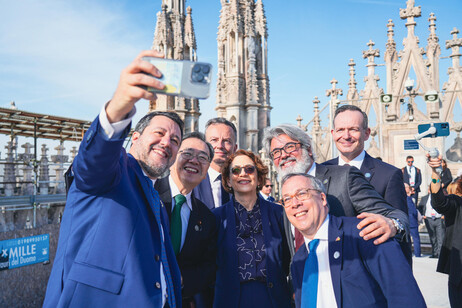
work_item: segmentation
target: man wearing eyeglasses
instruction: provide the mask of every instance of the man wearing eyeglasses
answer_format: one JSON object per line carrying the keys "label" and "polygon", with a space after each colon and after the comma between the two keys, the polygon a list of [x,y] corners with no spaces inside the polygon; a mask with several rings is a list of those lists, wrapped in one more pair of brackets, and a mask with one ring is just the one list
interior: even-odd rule
{"label": "man wearing eyeglasses", "polygon": [[155,188],[164,204],[170,221],[170,234],[173,247],[182,277],[182,307],[212,307],[213,299],[208,292],[211,288],[215,279],[216,243],[217,226],[215,217],[206,205],[192,195],[192,190],[205,178],[213,156],[213,148],[205,139],[204,134],[194,131],[183,138],[176,161],[170,169],[170,175],[156,181]]}
{"label": "man wearing eyeglasses", "polygon": [[292,280],[295,293],[295,301],[296,307],[380,307],[427,307],[422,295],[398,243],[394,239],[390,239],[378,246],[369,241],[362,240],[356,227],[359,221],[356,217],[336,217],[329,214],[329,206],[323,184],[317,179],[305,173],[294,173],[283,176],[281,186],[283,204],[287,218],[303,235],[304,243],[293,257],[291,267]]}
{"label": "man wearing eyeglasses", "polygon": [[268,178],[266,178],[265,183],[262,187],[260,191],[260,195],[261,195],[263,199],[268,200],[266,201],[274,202],[275,200],[271,195],[273,187],[273,185],[270,179]]}
{"label": "man wearing eyeglasses", "polygon": [[407,166],[402,168],[403,176],[404,183],[406,183],[410,185],[411,189],[411,197],[412,197],[415,204],[417,203],[418,198],[418,194],[420,191],[420,187],[422,180],[421,174],[421,170],[417,167],[413,166],[414,160],[413,156],[407,156],[406,160],[407,164]]}
{"label": "man wearing eyeglasses", "polygon": [[[311,145],[311,138],[301,128],[291,125],[283,124],[272,128],[267,128],[264,133],[263,144],[265,148],[270,155],[277,170],[280,178],[289,173],[305,173],[314,176],[322,182],[326,188],[326,192],[330,207],[330,214],[337,216],[356,216],[362,220],[357,227],[361,230],[360,234],[365,240],[374,239],[374,244],[378,245],[398,234],[398,238],[402,239],[408,232],[408,218],[406,213],[394,208],[377,193],[359,170],[351,166],[325,166],[314,163],[314,157]],[[286,232],[289,244],[293,246],[292,232]],[[290,230],[290,224],[286,224],[286,231]],[[296,241],[297,247],[301,241]],[[292,246],[292,252],[297,248]]]}

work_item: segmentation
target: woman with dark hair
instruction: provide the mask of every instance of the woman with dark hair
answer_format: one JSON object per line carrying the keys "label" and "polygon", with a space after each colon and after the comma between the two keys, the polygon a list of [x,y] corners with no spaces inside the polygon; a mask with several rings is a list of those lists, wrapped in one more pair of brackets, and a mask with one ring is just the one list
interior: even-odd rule
{"label": "woman with dark hair", "polygon": [[283,209],[280,205],[269,202],[260,197],[258,193],[259,189],[264,184],[268,170],[254,153],[243,150],[239,150],[226,160],[222,168],[222,182],[225,189],[232,194],[231,201],[218,208],[214,209],[218,225],[218,239],[217,270],[214,303],[214,307],[221,308],[242,308],[273,307],[278,308],[291,307],[290,294],[287,279],[289,271],[290,255],[284,232],[283,219]]}
{"label": "woman with dark hair", "polygon": [[445,216],[445,222],[446,228],[445,235],[438,262],[437,271],[448,274],[449,275],[448,284],[448,290],[451,307],[462,307],[462,257],[461,253],[462,249],[462,197],[458,196],[457,192],[462,192],[462,181],[460,178],[457,183],[456,194],[452,194],[445,196],[442,190],[441,179],[440,174],[436,171],[441,165],[442,158],[431,158],[427,153],[428,164],[432,169],[432,181],[430,186],[432,202],[432,206],[436,211]]}

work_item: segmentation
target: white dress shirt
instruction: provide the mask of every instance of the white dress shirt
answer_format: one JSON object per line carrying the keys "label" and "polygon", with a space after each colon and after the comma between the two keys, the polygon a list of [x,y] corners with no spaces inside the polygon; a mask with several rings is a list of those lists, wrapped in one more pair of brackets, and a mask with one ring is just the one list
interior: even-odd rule
{"label": "white dress shirt", "polygon": [[[180,251],[181,251],[185,241],[190,214],[192,210],[191,196],[191,192],[189,192],[186,196],[185,194],[186,201],[181,208],[180,215],[181,216],[182,230],[181,238]],[[172,200],[172,206],[171,211],[172,213],[176,204],[174,197],[179,194],[181,194],[177,186],[173,180],[171,176],[169,176],[169,183],[171,192]]]}
{"label": "white dress shirt", "polygon": [[[112,123],[109,122],[106,111],[106,107],[108,103],[106,103],[103,107],[99,115],[99,120],[101,127],[98,133],[102,133],[108,139],[119,139],[122,135],[123,131],[127,128],[136,112],[136,108],[135,107],[127,114],[126,118],[118,122]],[[164,306],[167,300],[167,287],[163,267],[162,262],[158,262],[160,263],[160,273],[162,296],[162,306]],[[161,236],[163,241],[165,231],[161,228],[160,228],[162,232]],[[151,179],[154,186],[156,180]],[[147,177],[146,173],[142,170],[144,175]]]}
{"label": "white dress shirt", "polygon": [[416,168],[413,166],[407,166],[409,177],[409,184],[410,186],[414,186],[415,184],[416,172]]}
{"label": "white dress shirt", "polygon": [[221,188],[222,184],[222,181],[216,179],[222,174],[212,168],[208,168],[208,173],[212,190],[212,193],[215,207],[220,207],[222,204],[222,192]]}
{"label": "white dress shirt", "polygon": [[351,166],[353,166],[360,170],[364,160],[365,156],[365,151],[363,150],[359,155],[349,162],[344,161],[340,154],[340,156],[338,158],[338,165],[341,166],[348,164]]}
{"label": "white dress shirt", "polygon": [[[319,239],[319,243],[316,249],[316,254],[318,262],[318,272],[319,270],[318,279],[317,308],[326,308],[337,307],[337,306],[331,275],[329,258],[328,239],[329,213],[314,237],[314,239]],[[309,247],[308,245],[311,240],[305,237],[305,244],[309,253]]]}
{"label": "white dress shirt", "polygon": [[442,216],[442,215],[435,211],[433,207],[431,205],[431,194],[429,194],[428,197],[426,204],[426,210],[424,214],[427,218],[441,218]]}

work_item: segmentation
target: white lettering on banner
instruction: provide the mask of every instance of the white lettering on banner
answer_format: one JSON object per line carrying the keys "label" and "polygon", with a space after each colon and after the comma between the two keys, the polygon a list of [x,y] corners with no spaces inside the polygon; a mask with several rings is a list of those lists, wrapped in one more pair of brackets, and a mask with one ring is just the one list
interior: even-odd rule
{"label": "white lettering on banner", "polygon": [[20,257],[20,264],[31,262],[37,261],[36,260],[36,256],[30,256],[32,257],[23,258],[25,257]]}
{"label": "white lettering on banner", "polygon": [[18,247],[10,248],[10,255],[9,253],[10,259],[15,259],[19,257],[23,257],[35,254],[36,252],[36,244],[31,244],[33,245],[22,246]]}

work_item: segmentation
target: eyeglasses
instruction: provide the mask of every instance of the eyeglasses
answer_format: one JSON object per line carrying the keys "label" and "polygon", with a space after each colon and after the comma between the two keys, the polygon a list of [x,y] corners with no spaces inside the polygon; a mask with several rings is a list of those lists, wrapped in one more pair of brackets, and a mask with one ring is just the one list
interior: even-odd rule
{"label": "eyeglasses", "polygon": [[283,149],[285,153],[289,154],[297,150],[297,146],[300,145],[301,145],[301,143],[295,142],[290,142],[286,144],[285,143],[284,147],[274,149],[274,150],[270,152],[270,156],[271,156],[273,160],[278,158],[282,155],[282,151]]}
{"label": "eyeglasses", "polygon": [[191,151],[181,151],[179,152],[183,159],[188,160],[192,160],[193,158],[197,158],[197,159],[201,164],[205,164],[210,162],[210,158],[206,155],[202,153],[198,152],[200,153],[196,154]]}
{"label": "eyeglasses", "polygon": [[268,188],[269,187],[273,187],[273,185],[271,184],[267,185],[264,185],[264,187]]}
{"label": "eyeglasses", "polygon": [[283,197],[282,200],[284,207],[289,207],[293,205],[293,201],[294,197],[299,201],[305,201],[311,198],[312,198],[313,194],[312,191],[315,192],[321,193],[322,191],[316,189],[312,189],[310,188],[308,189],[302,189],[295,193],[294,195],[288,196]]}
{"label": "eyeglasses", "polygon": [[252,165],[248,165],[244,166],[235,166],[231,168],[231,173],[234,175],[240,175],[242,170],[244,170],[245,173],[249,175],[254,173],[256,169],[256,167]]}

